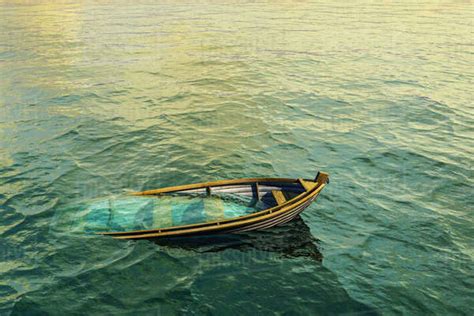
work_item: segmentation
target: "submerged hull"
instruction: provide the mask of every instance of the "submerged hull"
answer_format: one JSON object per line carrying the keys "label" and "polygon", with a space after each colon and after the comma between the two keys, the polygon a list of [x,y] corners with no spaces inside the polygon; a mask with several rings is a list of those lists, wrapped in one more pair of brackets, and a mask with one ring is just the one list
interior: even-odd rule
{"label": "submerged hull", "polygon": [[174,195],[182,196],[189,195],[200,196],[205,199],[211,196],[237,195],[252,198],[255,202],[265,206],[263,210],[241,216],[206,222],[166,227],[158,227],[154,229],[129,231],[105,232],[99,234],[108,235],[118,239],[148,239],[215,234],[238,233],[268,228],[289,222],[296,217],[315,200],[328,182],[328,174],[320,172],[314,180],[281,178],[253,178],[233,180],[226,180],[171,187],[134,193],[132,195],[147,197],[153,196],[160,197]]}

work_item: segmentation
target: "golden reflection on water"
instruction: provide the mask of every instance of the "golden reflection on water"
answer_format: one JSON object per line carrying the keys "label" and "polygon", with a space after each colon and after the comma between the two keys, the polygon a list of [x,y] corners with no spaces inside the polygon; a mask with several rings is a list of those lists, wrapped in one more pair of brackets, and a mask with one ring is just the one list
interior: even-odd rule
{"label": "golden reflection on water", "polygon": [[[54,103],[37,113],[35,109],[24,109],[22,114],[79,116],[88,115],[136,129],[158,126],[177,132],[183,144],[207,141],[198,135],[211,136],[212,144],[228,144],[223,151],[240,145],[236,135],[253,136],[266,134],[271,127],[284,133],[298,128],[317,129],[329,132],[351,132],[366,124],[378,124],[384,114],[367,115],[366,111],[351,111],[348,104],[369,101],[379,102],[386,96],[409,97],[429,88],[431,97],[439,102],[462,110],[469,95],[471,81],[446,78],[455,74],[473,75],[468,68],[472,60],[472,49],[463,44],[471,42],[468,21],[473,8],[471,3],[430,3],[406,4],[388,1],[380,4],[362,5],[358,2],[327,5],[319,3],[292,1],[254,3],[238,6],[215,2],[187,5],[171,1],[160,5],[147,2],[133,5],[122,3],[40,3],[5,6],[2,38],[21,62],[8,59],[3,67],[7,74],[1,89],[22,89],[11,100],[33,93],[31,104]],[[328,117],[320,116],[290,115],[288,108],[310,113],[311,109],[299,106],[300,98],[312,99],[322,95],[329,100],[342,100],[345,110]],[[447,34],[445,26],[456,21],[467,21],[458,23]],[[415,128],[422,128],[424,124],[412,123]],[[381,82],[392,82],[382,85],[373,91]],[[460,102],[453,101],[454,94]]]}

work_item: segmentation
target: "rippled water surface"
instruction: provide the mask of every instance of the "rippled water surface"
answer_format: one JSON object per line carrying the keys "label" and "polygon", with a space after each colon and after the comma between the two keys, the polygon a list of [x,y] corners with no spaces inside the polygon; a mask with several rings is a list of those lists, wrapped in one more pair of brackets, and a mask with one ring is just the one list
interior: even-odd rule
{"label": "rippled water surface", "polygon": [[[259,2],[179,1],[126,3],[117,1],[43,4],[31,1],[1,1],[0,12],[0,314],[44,313],[131,314],[300,314],[355,313],[378,314],[473,314],[474,278],[473,158],[474,154],[473,61],[473,4],[465,1],[431,2],[333,2],[279,1]],[[81,234],[57,234],[50,228],[56,213],[73,201],[185,183],[255,176],[313,177],[319,169],[331,173],[331,182],[318,200],[290,225],[247,235],[163,243],[146,241],[128,242]]]}

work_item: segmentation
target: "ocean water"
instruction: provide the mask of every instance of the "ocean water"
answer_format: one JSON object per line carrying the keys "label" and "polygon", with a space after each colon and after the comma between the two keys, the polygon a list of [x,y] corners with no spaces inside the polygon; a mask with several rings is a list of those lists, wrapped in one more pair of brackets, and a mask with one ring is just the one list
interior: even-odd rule
{"label": "ocean water", "polygon": [[[20,314],[217,315],[437,314],[472,315],[474,311],[474,236],[473,193],[474,121],[473,90],[474,82],[473,3],[466,1],[360,1],[352,2],[320,1],[148,1],[53,2],[27,1],[0,1],[0,315]],[[312,177],[320,170],[330,173],[331,182],[315,203],[290,225],[247,235],[160,243],[149,241],[127,242],[100,236],[55,233],[52,227],[56,213],[74,201],[186,183],[255,176]]]}

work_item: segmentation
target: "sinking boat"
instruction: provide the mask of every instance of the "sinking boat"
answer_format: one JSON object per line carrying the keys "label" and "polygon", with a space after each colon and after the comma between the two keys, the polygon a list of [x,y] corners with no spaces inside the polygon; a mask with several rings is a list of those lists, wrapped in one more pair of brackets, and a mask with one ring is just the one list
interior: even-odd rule
{"label": "sinking boat", "polygon": [[328,173],[319,172],[315,179],[267,178],[250,178],[218,181],[176,186],[133,193],[129,196],[99,201],[85,209],[86,215],[85,225],[90,228],[93,222],[95,231],[101,227],[107,227],[110,231],[101,231],[95,233],[111,236],[118,239],[148,239],[244,232],[263,229],[289,222],[296,217],[316,199],[321,191],[329,181]]}

